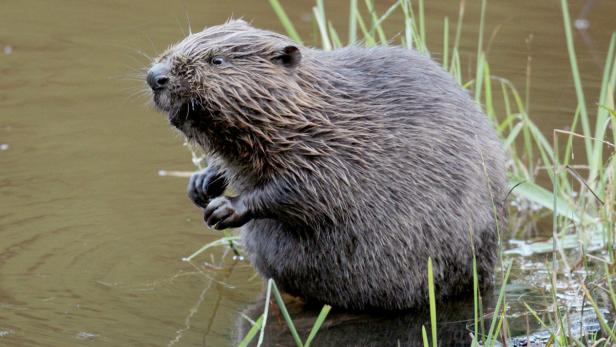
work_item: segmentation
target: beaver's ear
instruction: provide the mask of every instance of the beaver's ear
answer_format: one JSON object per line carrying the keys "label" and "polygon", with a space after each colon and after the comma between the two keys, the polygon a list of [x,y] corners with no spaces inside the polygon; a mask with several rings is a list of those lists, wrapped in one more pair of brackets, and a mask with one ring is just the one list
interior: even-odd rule
{"label": "beaver's ear", "polygon": [[272,59],[273,63],[279,64],[288,68],[292,68],[297,66],[300,62],[302,57],[301,53],[298,47],[291,45],[289,45],[275,52],[274,56]]}

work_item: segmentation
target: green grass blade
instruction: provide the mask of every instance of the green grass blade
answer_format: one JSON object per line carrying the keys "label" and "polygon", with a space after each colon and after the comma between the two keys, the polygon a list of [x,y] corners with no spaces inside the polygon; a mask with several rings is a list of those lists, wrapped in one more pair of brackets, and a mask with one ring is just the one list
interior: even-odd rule
{"label": "green grass blade", "polygon": [[195,258],[197,256],[202,253],[206,250],[213,247],[227,245],[230,243],[228,242],[236,241],[240,239],[240,236],[230,236],[226,237],[223,237],[207,244],[202,247],[198,250],[189,256],[182,259],[184,261],[188,262]]}
{"label": "green grass blade", "polygon": [[[609,89],[608,87],[610,80],[611,73],[613,70],[612,66],[614,62],[614,52],[616,44],[616,32],[612,34],[610,41],[604,66],[601,87],[600,93],[599,104],[603,105],[606,104],[606,100],[609,95]],[[598,111],[601,112],[601,110]]]}
{"label": "green grass blade", "polygon": [[480,304],[479,299],[480,295],[479,290],[479,283],[477,269],[477,265],[474,248],[473,249],[473,259],[472,263],[473,269],[473,298],[474,320],[474,337],[478,339],[479,337],[479,326],[481,317],[479,311],[479,306]]}
{"label": "green grass blade", "polygon": [[370,31],[371,36],[375,29],[381,44],[385,45],[388,43],[387,40],[386,36],[382,28],[378,23],[378,17],[374,4],[374,0],[365,0],[365,3],[371,17],[372,23],[372,27]]}
{"label": "green grass blade", "polygon": [[274,283],[273,279],[268,279],[267,284],[265,299],[265,304],[264,311],[262,317],[263,317],[263,321],[261,327],[258,340],[257,347],[261,346],[263,342],[266,324],[269,313],[269,308],[270,304],[272,287]]}
{"label": "green grass blade", "polygon": [[419,24],[419,32],[421,40],[423,46],[427,48],[426,34],[425,23],[424,4],[424,0],[418,0],[418,4],[419,10],[418,8]]}
{"label": "green grass blade", "polygon": [[480,55],[477,61],[476,70],[476,75],[474,81],[473,80],[474,86],[474,96],[477,103],[481,103],[482,92],[484,69],[483,67],[485,62],[485,57],[483,53],[480,53]]}
{"label": "green grass blade", "polygon": [[287,32],[290,38],[298,43],[303,45],[303,43],[300,36],[278,0],[269,0],[270,4],[271,5],[279,20]]}
{"label": "green grass blade", "polygon": [[[611,84],[611,72],[616,74],[616,71],[612,71],[612,64],[614,57],[614,52],[616,37],[616,33],[614,33],[611,38],[605,63],[603,73],[599,99],[599,105],[605,105],[608,97],[610,96],[614,89],[613,81]],[[611,123],[611,118],[605,108],[599,107],[597,113],[594,137],[597,139],[603,139],[608,128]],[[603,166],[603,150],[604,146],[595,141],[593,149],[593,159],[588,161],[592,165],[589,180],[593,180],[599,173]]]}
{"label": "green grass blade", "polygon": [[409,49],[412,49],[414,46],[415,38],[415,34],[414,21],[412,15],[412,11],[411,7],[410,0],[401,0],[402,9],[404,16],[404,23],[405,27],[404,42],[405,42],[404,46]]}
{"label": "green grass blade", "polygon": [[436,313],[436,307],[435,292],[433,271],[432,262],[431,258],[428,258],[427,270],[428,272],[428,289],[429,299],[430,317],[432,337],[432,347],[438,347],[437,338]]}
{"label": "green grass blade", "polygon": [[263,322],[263,316],[262,314],[256,322],[255,322],[242,340],[238,345],[238,347],[247,347],[248,345],[256,335],[259,331]]}
{"label": "green grass blade", "polygon": [[356,19],[361,31],[362,31],[364,41],[366,46],[375,46],[376,44],[376,38],[371,34],[369,32],[366,25],[364,20],[360,12],[356,10]]}
{"label": "green grass blade", "polygon": [[604,316],[593,298],[584,284],[582,284],[582,289],[588,301],[591,305],[593,309],[603,331],[614,341],[616,341],[616,334],[613,329],[609,327]]}
{"label": "green grass blade", "polygon": [[349,38],[348,42],[349,44],[353,44],[357,42],[357,19],[358,5],[357,0],[350,0],[349,24]]}
{"label": "green grass blade", "polygon": [[462,85],[462,72],[459,53],[457,49],[453,51],[452,56],[452,61],[451,65],[450,72],[454,77],[459,84]]}
{"label": "green grass blade", "polygon": [[304,345],[304,347],[309,347],[321,326],[325,320],[331,309],[331,306],[327,305],[324,305],[316,320],[314,324]]}
{"label": "green grass blade", "polygon": [[406,31],[411,33],[411,36],[416,50],[422,53],[429,53],[426,43],[422,39],[420,35],[420,29],[416,26],[417,21],[410,0],[405,0],[407,1],[403,1],[403,11],[406,19],[405,23],[406,27]]}
{"label": "green grass blade", "polygon": [[331,22],[328,23],[329,33],[331,37],[331,41],[334,49],[342,47],[342,43],[336,30]]}
{"label": "green grass blade", "polygon": [[371,35],[373,33],[380,28],[383,32],[384,34],[384,30],[382,28],[382,23],[398,8],[401,4],[400,0],[391,5],[386,11],[373,25],[373,26],[370,31]]}
{"label": "green grass blade", "polygon": [[[573,136],[571,133],[567,138],[565,148],[563,159],[563,165],[565,165],[569,164],[570,160],[572,159],[573,147]],[[577,107],[571,126],[570,125],[571,132],[575,132],[577,128],[578,121],[580,116],[580,109],[581,108]]]}
{"label": "green grass blade", "polygon": [[[509,92],[507,91],[507,87],[502,80],[499,80],[500,88],[502,95],[504,109],[504,113],[505,117],[499,124],[495,124],[497,132],[501,138],[505,138],[508,136],[506,131],[511,132],[515,126],[514,124],[519,124],[523,125],[518,114],[512,112]],[[515,148],[511,148],[512,153],[512,157],[517,159]]]}
{"label": "green grass blade", "polygon": [[327,22],[324,7],[323,0],[317,0],[317,5],[313,9],[313,13],[317,23],[321,38],[322,48],[327,51],[332,50],[332,45],[328,33]]}
{"label": "green grass blade", "polygon": [[[512,263],[509,263],[506,270],[501,286],[491,322],[486,341],[486,345],[490,346],[493,345],[496,340],[495,331],[497,331],[497,327],[499,315],[501,308],[504,304],[506,287],[510,272],[511,271]],[[492,344],[489,343],[493,340]]]}
{"label": "green grass blade", "polygon": [[523,304],[526,308],[537,321],[539,322],[543,329],[549,331],[550,329],[539,316],[536,311],[529,306],[526,302],[523,302]]}
{"label": "green grass blade", "polygon": [[498,123],[496,117],[496,113],[493,102],[491,74],[488,62],[484,59],[483,68],[484,70],[483,75],[484,79],[485,105],[486,114],[493,123],[495,127]]}
{"label": "green grass blade", "polygon": [[[615,109],[614,94],[616,90],[616,56],[614,60],[610,77],[608,84],[607,91],[607,95],[608,95],[601,106],[605,106],[613,117],[615,115],[614,111]],[[614,133],[616,131],[613,127],[612,130]],[[616,137],[614,137],[614,141],[616,144]]]}
{"label": "green grass blade", "polygon": [[[588,113],[580,75],[576,56],[574,44],[568,5],[567,0],[561,0],[561,6],[568,53],[573,77],[577,100],[580,107],[582,128],[585,136],[591,136],[590,126]],[[593,145],[590,138],[584,139],[587,158],[592,158]]]}
{"label": "green grass blade", "polygon": [[270,279],[275,299],[283,316],[288,327],[295,342],[298,347],[303,347],[303,343],[291,318],[289,314],[285,304],[279,291],[274,281]]}
{"label": "green grass blade", "polygon": [[458,51],[459,47],[462,29],[465,10],[465,0],[460,0],[460,3],[458,13],[458,17],[456,26],[456,30],[453,49]]}
{"label": "green grass blade", "polygon": [[490,346],[495,346],[496,344],[496,340],[502,330],[503,324],[506,318],[506,314],[505,309],[503,306],[503,311],[498,316],[498,320],[496,328],[493,333],[494,337],[491,340],[491,344],[487,344]]}
{"label": "green grass blade", "polygon": [[[556,256],[558,253],[558,247],[556,238],[553,238],[553,253],[552,251],[553,261],[552,270],[547,266],[546,266],[551,283],[550,293],[551,293],[553,303],[555,319],[558,325],[559,331],[560,332],[557,337],[559,337],[558,344],[564,346],[569,346],[565,325],[565,320],[568,318],[561,314],[561,309],[558,302],[557,291],[557,286],[556,273],[558,264],[557,261]],[[557,227],[553,227],[553,232],[555,236],[557,232]]]}
{"label": "green grass blade", "polygon": [[422,336],[423,346],[426,347],[430,347],[430,346],[427,335],[426,331],[425,326],[422,325]]}
{"label": "green grass blade", "polygon": [[526,114],[526,108],[520,94],[512,83],[508,80],[504,79],[500,79],[501,83],[506,86],[509,91],[509,95],[510,93],[512,97],[513,95],[513,100],[515,101],[515,105],[517,109],[517,113],[522,114]]}
{"label": "green grass blade", "polygon": [[503,148],[505,148],[505,150],[509,150],[513,145],[515,140],[519,134],[522,129],[524,125],[522,122],[518,122],[509,132],[509,133],[503,142]]}
{"label": "green grass blade", "polygon": [[[517,186],[512,193],[515,195],[533,202],[546,209],[553,210],[554,194],[546,189],[535,183],[527,181]],[[584,214],[579,215],[575,210],[575,208],[567,202],[560,198],[557,198],[558,209],[557,213],[558,215],[569,219],[577,223],[581,223],[583,222],[590,223],[595,220],[590,215]],[[515,179],[510,182],[510,189],[516,184],[513,184],[521,181],[520,179]]]}
{"label": "green grass blade", "polygon": [[449,66],[449,60],[448,62],[449,54],[449,20],[447,16],[444,18],[443,29],[443,58],[442,65],[445,70],[447,70]]}
{"label": "green grass blade", "polygon": [[[461,0],[460,3],[456,28],[454,43],[452,50],[452,57],[454,53],[455,54],[459,56],[459,48],[462,28],[465,9],[465,0]],[[453,72],[454,66],[454,61],[452,58],[452,66],[448,69]],[[459,61],[458,60],[458,65],[459,65]],[[459,82],[461,81],[460,79]]]}
{"label": "green grass blade", "polygon": [[[509,94],[507,90],[507,87],[504,81],[500,80],[501,91],[503,96],[503,102],[505,109],[505,115],[507,116],[505,120],[511,120],[512,123],[515,116],[512,111],[511,107],[511,103]],[[503,127],[499,126],[498,131],[501,132],[505,129]]]}
{"label": "green grass blade", "polygon": [[486,8],[487,4],[487,0],[481,0],[481,4],[480,23],[478,36],[477,53],[477,62],[476,66],[478,70],[480,66],[479,62],[483,52],[483,44],[485,17]]}
{"label": "green grass blade", "polygon": [[613,310],[616,310],[616,292],[615,292],[613,287],[611,278],[609,268],[607,263],[604,263],[604,269],[606,277],[606,281],[608,286],[608,293],[612,307]]}

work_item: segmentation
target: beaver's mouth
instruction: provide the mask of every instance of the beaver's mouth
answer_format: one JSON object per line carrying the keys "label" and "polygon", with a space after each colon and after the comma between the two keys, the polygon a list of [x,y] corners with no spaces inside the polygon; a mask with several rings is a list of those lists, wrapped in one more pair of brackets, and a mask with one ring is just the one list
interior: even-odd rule
{"label": "beaver's mouth", "polygon": [[210,113],[202,104],[193,100],[183,103],[176,107],[171,107],[168,111],[169,120],[172,125],[181,130],[187,126],[194,127],[204,126],[209,117]]}
{"label": "beaver's mouth", "polygon": [[168,110],[168,115],[170,123],[178,128],[185,123],[190,119],[192,119],[196,111],[193,106],[189,103],[183,103],[178,106],[172,107]]}
{"label": "beaver's mouth", "polygon": [[169,121],[175,126],[177,126],[189,119],[196,110],[196,106],[194,102],[189,101],[181,101],[176,97],[172,96],[168,91],[164,90],[160,91],[154,91],[153,96],[153,104],[157,110],[168,115]]}

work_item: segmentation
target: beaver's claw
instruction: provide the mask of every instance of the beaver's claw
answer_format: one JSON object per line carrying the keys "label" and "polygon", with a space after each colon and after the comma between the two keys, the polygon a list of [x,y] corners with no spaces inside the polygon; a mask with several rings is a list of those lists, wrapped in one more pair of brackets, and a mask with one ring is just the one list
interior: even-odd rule
{"label": "beaver's claw", "polygon": [[204,220],[208,226],[220,230],[227,228],[234,228],[242,226],[251,218],[245,205],[239,197],[231,197],[221,196],[212,200],[205,209],[204,216]]}
{"label": "beaver's claw", "polygon": [[188,185],[187,192],[190,199],[199,207],[206,208],[211,199],[215,198],[223,194],[227,184],[225,179],[221,173],[215,168],[209,165],[206,169],[193,173],[190,178]]}

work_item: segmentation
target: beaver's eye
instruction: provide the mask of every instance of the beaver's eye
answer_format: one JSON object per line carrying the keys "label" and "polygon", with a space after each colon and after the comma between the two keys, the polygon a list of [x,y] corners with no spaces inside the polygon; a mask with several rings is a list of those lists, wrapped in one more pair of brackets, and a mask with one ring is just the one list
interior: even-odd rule
{"label": "beaver's eye", "polygon": [[210,63],[214,65],[222,65],[224,63],[224,59],[221,57],[218,56],[211,58]]}

